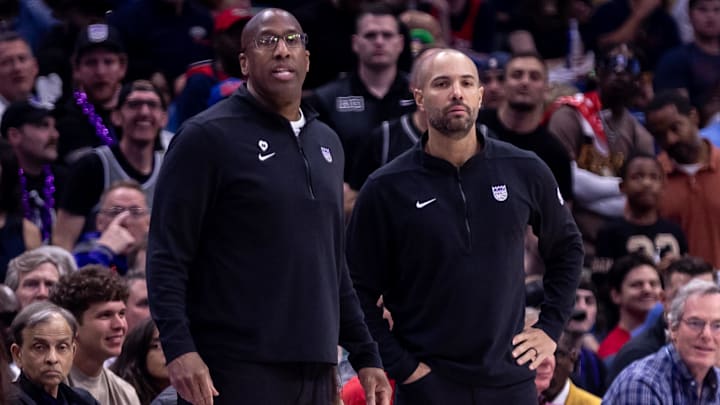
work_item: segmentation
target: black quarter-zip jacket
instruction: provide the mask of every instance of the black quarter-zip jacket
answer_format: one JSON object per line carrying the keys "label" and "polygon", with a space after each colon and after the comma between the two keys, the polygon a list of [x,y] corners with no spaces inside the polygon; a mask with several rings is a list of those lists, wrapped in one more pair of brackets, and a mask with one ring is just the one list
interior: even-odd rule
{"label": "black quarter-zip jacket", "polygon": [[[512,338],[523,329],[525,299],[523,257],[525,232],[529,224],[539,237],[539,250],[546,264],[545,299],[537,326],[556,341],[572,309],[583,256],[581,236],[563,200],[550,170],[535,154],[497,140],[486,139],[477,131],[483,149],[460,168],[424,152],[427,133],[420,143],[371,175],[359,193],[348,230],[348,262],[354,285],[366,315],[366,322],[379,346],[384,365],[393,378],[403,382],[415,369],[419,361],[425,362],[435,371],[453,380],[474,386],[505,387],[532,381],[534,373],[526,366],[518,366],[512,356]],[[375,304],[380,293],[393,318],[394,326],[391,332]]]}
{"label": "black quarter-zip jacket", "polygon": [[344,155],[338,137],[330,128],[316,119],[316,113],[306,107],[302,107],[307,122],[297,138],[288,120],[262,107],[243,86],[233,96],[189,120],[174,138],[166,155],[157,186],[149,237],[148,258],[148,286],[151,310],[159,329],[164,351],[168,361],[188,352],[198,351],[207,363],[230,364],[234,361],[277,363],[298,362],[337,363],[337,341],[349,350],[353,367],[380,366],[377,349],[363,321],[363,315],[349,278],[344,255],[344,222],[342,204]]}

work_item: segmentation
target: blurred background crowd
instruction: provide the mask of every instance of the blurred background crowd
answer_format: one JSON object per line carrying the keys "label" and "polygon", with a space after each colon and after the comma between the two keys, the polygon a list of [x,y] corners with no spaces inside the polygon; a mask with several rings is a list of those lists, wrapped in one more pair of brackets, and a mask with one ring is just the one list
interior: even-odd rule
{"label": "blurred background crowd", "polygon": [[[550,167],[582,233],[587,256],[574,312],[549,371],[539,368],[537,385],[544,398],[555,399],[569,382],[600,398],[626,365],[659,349],[665,342],[665,311],[678,289],[696,276],[715,281],[720,257],[720,0],[271,0],[251,3],[247,0],[0,0],[0,281],[0,321],[4,331],[5,384],[23,368],[24,333],[28,320],[10,327],[17,314],[33,302],[49,300],[70,312],[71,316],[50,307],[35,307],[51,319],[77,319],[78,349],[63,371],[66,382],[88,390],[102,403],[149,403],[173,397],[159,394],[169,386],[157,332],[149,318],[145,277],[145,248],[155,183],[165,150],[184,121],[232,94],[244,82],[238,59],[241,29],[254,13],[267,6],[291,10],[309,37],[310,70],[304,85],[305,99],[338,134],[345,150],[345,211],[351,213],[355,196],[370,173],[414,145],[428,126],[415,108],[413,59],[431,47],[452,47],[464,52],[474,60],[486,91],[478,121],[485,134],[535,152]],[[526,240],[527,307],[541,306],[543,269],[531,231]],[[342,381],[347,384],[346,404],[353,403],[353,371],[340,362]]]}

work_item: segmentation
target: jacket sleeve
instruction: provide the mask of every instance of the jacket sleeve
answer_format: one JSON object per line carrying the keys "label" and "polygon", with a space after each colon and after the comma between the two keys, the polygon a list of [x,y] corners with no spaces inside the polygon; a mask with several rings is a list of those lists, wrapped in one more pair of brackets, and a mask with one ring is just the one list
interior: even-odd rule
{"label": "jacket sleeve", "polygon": [[418,361],[402,346],[389,329],[389,325],[382,317],[383,310],[376,305],[379,298],[388,287],[389,282],[392,245],[390,232],[391,220],[384,209],[380,195],[373,180],[369,179],[361,190],[355,205],[348,229],[347,248],[350,273],[370,332],[379,345],[380,353],[385,368],[391,377],[400,382],[406,380],[417,367]]}
{"label": "jacket sleeve", "polygon": [[538,159],[535,196],[536,207],[531,219],[533,230],[539,239],[538,248],[546,268],[543,280],[544,288],[544,299],[537,327],[546,332],[553,340],[557,340],[574,306],[575,294],[578,284],[584,255],[581,235],[573,219],[569,209],[564,203],[557,185],[549,169]]}
{"label": "jacket sleeve", "polygon": [[341,316],[339,344],[350,353],[348,359],[355,370],[359,370],[366,367],[373,367],[382,368],[382,362],[379,355],[377,345],[370,334],[366,325],[360,303],[356,294],[346,266],[341,269],[340,292],[340,306]]}
{"label": "jacket sleeve", "polygon": [[152,219],[148,238],[147,267],[148,292],[151,314],[157,325],[165,354],[168,363],[184,353],[197,351],[190,333],[186,304],[186,292],[191,273],[197,271],[196,254],[206,214],[211,208],[211,203],[218,188],[216,161],[221,147],[213,143],[215,136],[193,123],[188,123],[175,136],[169,147],[157,182],[152,210]]}
{"label": "jacket sleeve", "polygon": [[110,267],[113,261],[114,253],[106,246],[98,244],[87,249],[73,251],[73,253],[78,269],[86,265],[94,264],[98,264],[106,267]]}

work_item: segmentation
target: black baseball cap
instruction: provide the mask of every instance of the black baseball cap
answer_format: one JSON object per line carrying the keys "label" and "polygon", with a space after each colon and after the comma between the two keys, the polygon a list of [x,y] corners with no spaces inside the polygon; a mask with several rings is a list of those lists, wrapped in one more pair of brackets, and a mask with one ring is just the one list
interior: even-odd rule
{"label": "black baseball cap", "polygon": [[510,54],[503,52],[494,52],[484,58],[478,59],[477,63],[476,63],[479,73],[482,74],[490,70],[497,70],[504,71],[506,66],[510,59]]}
{"label": "black baseball cap", "polygon": [[31,100],[14,102],[8,106],[1,118],[0,133],[3,137],[7,138],[7,133],[10,128],[19,128],[26,124],[34,124],[39,125],[47,117],[53,114],[52,106],[39,103]]}
{"label": "black baseball cap", "polygon": [[91,49],[100,48],[108,50],[117,53],[125,53],[122,40],[118,31],[112,26],[105,24],[91,24],[82,29],[75,43],[74,57],[76,61],[86,52]]}

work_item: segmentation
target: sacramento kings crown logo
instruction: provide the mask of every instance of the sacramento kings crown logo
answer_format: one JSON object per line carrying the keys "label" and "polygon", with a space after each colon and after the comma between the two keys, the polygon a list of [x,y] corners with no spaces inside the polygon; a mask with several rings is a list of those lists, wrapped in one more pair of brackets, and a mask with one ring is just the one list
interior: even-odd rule
{"label": "sacramento kings crown logo", "polygon": [[492,190],[493,196],[497,201],[502,202],[506,200],[507,200],[508,196],[507,188],[504,184],[502,185],[498,185],[492,186]]}

